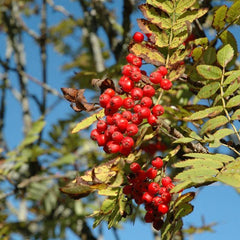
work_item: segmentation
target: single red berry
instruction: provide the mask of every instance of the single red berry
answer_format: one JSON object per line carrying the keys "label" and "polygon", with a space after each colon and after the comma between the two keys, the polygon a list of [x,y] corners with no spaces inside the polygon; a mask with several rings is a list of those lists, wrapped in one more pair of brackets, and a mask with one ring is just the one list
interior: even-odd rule
{"label": "single red berry", "polygon": [[141,169],[141,167],[138,163],[134,162],[132,164],[131,162],[130,169],[133,173],[136,173],[140,171]]}
{"label": "single red berry", "polygon": [[142,65],[142,59],[139,57],[135,56],[132,61],[132,64],[137,67],[140,68]]}
{"label": "single red berry", "polygon": [[137,125],[138,125],[144,120],[137,114],[139,113],[136,113],[132,115],[132,121],[131,119],[132,123],[133,123]]}
{"label": "single red berry", "polygon": [[147,192],[145,192],[142,197],[142,198],[144,202],[148,203],[152,202],[153,197]]}
{"label": "single red berry", "polygon": [[135,100],[140,100],[143,96],[143,90],[140,88],[135,87],[135,88],[132,89],[130,93],[131,97]]}
{"label": "single red berry", "polygon": [[163,76],[167,75],[168,71],[166,67],[162,66],[160,66],[157,71],[161,73],[162,77]]}
{"label": "single red berry", "polygon": [[167,187],[168,185],[172,183],[172,182],[171,178],[167,176],[167,177],[162,178],[161,182],[163,187]]}
{"label": "single red berry", "polygon": [[152,126],[156,126],[157,124],[157,118],[152,114],[150,114],[147,120],[148,120],[148,123]]}
{"label": "single red berry", "polygon": [[126,109],[130,109],[134,107],[134,103],[135,104],[133,99],[129,97],[128,97],[124,99],[123,102],[123,107]]}
{"label": "single red berry", "polygon": [[91,132],[90,136],[92,140],[96,141],[97,139],[100,134],[97,130],[98,129],[93,129]]}
{"label": "single red berry", "polygon": [[133,107],[133,111],[136,113],[138,113],[142,107],[140,104],[138,104]]}
{"label": "single red berry", "polygon": [[111,142],[108,144],[107,145],[109,152],[110,153],[118,153],[120,151],[121,147],[118,143]]}
{"label": "single red berry", "polygon": [[155,95],[155,89],[150,85],[145,85],[143,89],[143,95],[149,97],[151,97]]}
{"label": "single red berry", "polygon": [[152,195],[153,196],[157,194],[158,194],[160,188],[159,184],[155,182],[151,182],[148,186],[148,193]]}
{"label": "single red berry", "polygon": [[121,114],[117,112],[116,114],[115,112],[112,116],[113,125],[114,124],[116,124],[116,121],[121,118],[122,118],[122,115]]}
{"label": "single red berry", "polygon": [[130,78],[135,82],[139,82],[140,81],[142,76],[141,72],[137,71],[132,71]]}
{"label": "single red berry", "polygon": [[133,40],[138,43],[142,42],[144,39],[144,35],[140,32],[135,32],[135,34],[133,36]]}
{"label": "single red berry", "polygon": [[162,194],[161,197],[163,201],[163,203],[167,204],[168,203],[171,201],[171,194],[168,192],[166,192]]}
{"label": "single red berry", "polygon": [[97,138],[97,142],[99,146],[104,146],[106,143],[106,138],[104,134],[100,134]]}
{"label": "single red berry", "polygon": [[109,102],[104,110],[104,112],[106,116],[111,115],[117,112],[118,110],[118,108],[114,107],[116,108],[112,107],[111,108],[110,102]]}
{"label": "single red berry", "polygon": [[114,96],[111,98],[109,104],[110,102],[110,107],[114,108],[114,109],[118,108],[117,109],[121,107],[123,102],[122,98],[120,96],[116,95],[117,96]]}
{"label": "single red berry", "polygon": [[157,72],[152,72],[149,77],[149,80],[154,84],[159,84],[162,80],[162,74],[160,72],[156,71]]}
{"label": "single red berry", "polygon": [[166,214],[169,210],[169,207],[165,204],[159,204],[158,208],[158,212],[162,214]]}
{"label": "single red berry", "polygon": [[99,120],[97,123],[97,129],[100,133],[105,131],[107,128],[107,123],[103,120]]}
{"label": "single red berry", "polygon": [[152,114],[155,116],[160,116],[164,113],[164,109],[162,105],[159,104],[155,105],[152,109]]}
{"label": "single red berry", "polygon": [[128,119],[126,120],[131,121],[132,117],[132,113],[130,111],[126,110],[122,112],[122,117]]}
{"label": "single red berry", "polygon": [[118,130],[118,127],[115,125],[109,125],[107,128],[106,132],[104,132],[110,136],[112,136],[113,133]]}
{"label": "single red berry", "polygon": [[111,115],[107,115],[106,117],[106,121],[107,125],[112,125],[113,123],[113,117]]}
{"label": "single red berry", "polygon": [[133,136],[137,134],[138,132],[138,126],[137,125],[132,123],[133,124],[128,124],[127,128],[126,129],[126,134],[129,136]]}
{"label": "single red berry", "polygon": [[163,79],[160,84],[160,87],[165,90],[167,90],[171,89],[172,85],[172,82],[168,79]]}
{"label": "single red berry", "polygon": [[142,107],[139,111],[138,113],[140,117],[140,118],[145,119],[143,118],[148,118],[150,116],[151,112],[149,108],[147,107]]}
{"label": "single red berry", "polygon": [[132,64],[133,60],[135,57],[135,55],[131,53],[129,53],[126,57],[127,62]]}
{"label": "single red berry", "polygon": [[126,76],[131,76],[132,70],[132,65],[126,64],[128,65],[124,65],[122,70],[122,74]]}
{"label": "single red berry", "polygon": [[119,82],[119,84],[124,92],[129,92],[134,88],[134,84],[132,80],[128,79],[130,80],[126,80],[122,82]]}
{"label": "single red berry", "polygon": [[157,169],[161,169],[163,165],[163,160],[159,157],[155,157],[152,161],[151,163],[153,167],[155,167]]}
{"label": "single red berry", "polygon": [[150,179],[154,179],[157,175],[157,170],[153,168],[149,168],[146,173],[147,173],[147,177]]}
{"label": "single red berry", "polygon": [[121,142],[123,149],[131,149],[134,145],[134,140],[130,137],[126,136],[128,137],[124,137]]}
{"label": "single red berry", "polygon": [[109,102],[111,98],[109,94],[104,94],[106,93],[102,94],[101,94],[99,98],[99,102],[100,106],[104,108],[105,107],[106,107]]}
{"label": "single red berry", "polygon": [[117,143],[120,143],[123,138],[124,137],[122,133],[118,131],[114,131],[116,132],[113,132],[112,136],[111,136],[113,141]]}
{"label": "single red berry", "polygon": [[165,187],[160,187],[159,192],[160,196],[161,195],[164,193],[168,192],[167,188]]}
{"label": "single red berry", "polygon": [[110,88],[109,88],[105,90],[104,93],[105,94],[110,95],[108,96],[112,97],[116,94],[115,93],[114,89]]}
{"label": "single red berry", "polygon": [[155,196],[152,201],[154,206],[157,207],[159,206],[159,204],[163,203],[162,198],[159,196]]}
{"label": "single red berry", "polygon": [[121,118],[116,120],[116,124],[118,128],[121,132],[124,132],[126,129],[128,125],[128,120],[124,118]]}
{"label": "single red berry", "polygon": [[150,108],[152,104],[152,99],[150,97],[146,97],[146,96],[142,98],[140,104],[142,106]]}

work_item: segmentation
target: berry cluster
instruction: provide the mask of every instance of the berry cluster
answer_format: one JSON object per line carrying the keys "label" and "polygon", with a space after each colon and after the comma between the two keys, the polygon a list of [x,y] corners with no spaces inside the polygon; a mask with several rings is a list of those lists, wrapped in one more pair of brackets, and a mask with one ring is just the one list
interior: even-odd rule
{"label": "berry cluster", "polygon": [[174,186],[170,177],[166,176],[161,179],[161,183],[154,181],[158,174],[158,170],[162,168],[163,162],[160,157],[155,157],[151,163],[152,167],[144,171],[139,164],[135,162],[130,165],[131,172],[128,176],[128,180],[129,184],[124,186],[123,191],[129,198],[134,199],[137,204],[144,204],[147,211],[144,218],[146,223],[152,223],[154,228],[159,231],[163,223],[163,217],[169,210],[169,203],[172,197],[171,193],[169,192]]}
{"label": "berry cluster", "polygon": [[[145,120],[152,126],[157,125],[157,117],[162,115],[164,112],[163,106],[159,104],[153,105],[153,97],[155,94],[155,86],[164,90],[169,90],[172,86],[172,82],[166,78],[168,72],[165,66],[161,66],[149,75],[149,83],[147,84],[142,81],[142,75],[147,75],[146,72],[140,69],[142,65],[142,59],[129,52],[126,58],[128,64],[124,65],[122,69],[122,75],[118,83],[123,93],[122,95],[118,94],[112,88],[107,89],[99,96],[99,105],[104,108],[106,119],[97,121],[97,127],[91,133],[91,138],[97,142],[99,146],[103,146],[104,151],[107,153],[120,153],[127,156],[132,150],[135,144],[134,137],[138,132],[139,125]],[[136,32],[133,37],[133,40],[138,43],[143,41],[144,36],[141,32]]]}

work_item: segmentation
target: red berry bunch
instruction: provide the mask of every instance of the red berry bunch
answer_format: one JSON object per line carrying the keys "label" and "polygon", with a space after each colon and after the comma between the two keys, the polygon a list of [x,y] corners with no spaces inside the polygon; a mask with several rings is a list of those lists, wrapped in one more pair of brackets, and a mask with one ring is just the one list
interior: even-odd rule
{"label": "red berry bunch", "polygon": [[160,170],[163,166],[163,160],[159,157],[155,157],[151,163],[152,167],[144,171],[139,164],[135,162],[130,165],[131,172],[128,176],[128,180],[129,184],[124,186],[123,191],[129,198],[134,199],[137,204],[144,204],[147,211],[144,218],[145,222],[152,223],[154,228],[159,231],[163,223],[163,218],[165,214],[169,211],[169,204],[172,198],[170,191],[174,186],[170,177],[166,176],[161,178],[161,182],[154,181],[158,174],[158,170]]}

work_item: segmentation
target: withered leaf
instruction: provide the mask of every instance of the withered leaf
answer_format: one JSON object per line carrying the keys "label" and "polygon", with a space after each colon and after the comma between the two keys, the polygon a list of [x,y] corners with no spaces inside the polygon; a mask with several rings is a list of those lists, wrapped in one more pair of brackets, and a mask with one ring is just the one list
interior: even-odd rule
{"label": "withered leaf", "polygon": [[85,89],[66,88],[61,88],[62,91],[64,95],[64,98],[70,102],[71,102],[71,105],[70,105],[73,109],[73,110],[77,112],[86,111],[88,112],[93,111],[99,108],[99,106],[96,106],[95,103],[88,103],[85,97],[84,98],[84,93]]}
{"label": "withered leaf", "polygon": [[115,86],[113,80],[109,78],[104,78],[106,79],[92,79],[91,84],[96,87],[100,88],[102,94],[106,89],[110,88],[114,90],[115,90]]}

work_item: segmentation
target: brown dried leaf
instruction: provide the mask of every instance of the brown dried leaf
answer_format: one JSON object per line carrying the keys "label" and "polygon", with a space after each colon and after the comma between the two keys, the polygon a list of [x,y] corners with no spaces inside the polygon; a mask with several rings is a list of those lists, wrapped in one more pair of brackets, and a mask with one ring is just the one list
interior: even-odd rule
{"label": "brown dried leaf", "polygon": [[113,80],[109,78],[104,78],[106,79],[92,79],[91,84],[96,87],[100,88],[102,94],[106,89],[110,88],[114,90],[115,90],[115,86]]}

